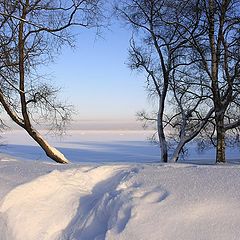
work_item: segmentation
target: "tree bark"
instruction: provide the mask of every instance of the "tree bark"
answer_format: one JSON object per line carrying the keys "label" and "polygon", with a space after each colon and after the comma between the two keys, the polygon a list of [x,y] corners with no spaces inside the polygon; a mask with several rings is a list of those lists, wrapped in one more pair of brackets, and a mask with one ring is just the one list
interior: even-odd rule
{"label": "tree bark", "polygon": [[170,162],[176,163],[178,161],[180,153],[184,146],[186,142],[183,140],[180,142],[179,143],[174,151],[174,152],[171,158]]}
{"label": "tree bark", "polygon": [[47,156],[54,160],[55,161],[59,163],[65,164],[69,162],[62,153],[57,150],[57,149],[53,147],[45,140],[44,139],[39,132],[31,127],[32,128],[26,128],[26,130],[31,137],[38,143],[45,152]]}
{"label": "tree bark", "polygon": [[222,113],[221,115],[217,117],[216,122],[217,128],[216,126],[217,136],[217,141],[216,158],[216,163],[224,163],[226,162],[225,153],[225,137],[224,120],[224,116]]}
{"label": "tree bark", "polygon": [[167,161],[168,163],[168,157],[167,144],[164,134],[164,132],[163,134],[161,130],[159,133],[160,137],[159,135],[160,143],[161,159],[161,161],[166,163]]}
{"label": "tree bark", "polygon": [[163,116],[164,106],[161,102],[161,99],[159,104],[158,119],[157,125],[158,129],[158,134],[160,147],[161,161],[164,162],[168,162],[168,154],[167,143],[164,131],[163,124]]}
{"label": "tree bark", "polygon": [[[217,163],[225,163],[225,140],[224,119],[224,115],[226,107],[222,103],[221,94],[220,94],[218,74],[219,70],[220,54],[221,56],[220,50],[221,38],[219,35],[217,41],[216,45],[215,43],[215,24],[216,26],[215,19],[215,14],[216,14],[214,10],[215,6],[215,4],[214,0],[210,0],[209,3],[209,36],[211,52],[211,70],[212,80],[211,78],[212,86],[212,90],[214,102],[215,110],[215,117],[217,136],[216,162]],[[221,27],[221,25],[219,30],[220,32]]]}
{"label": "tree bark", "polygon": [[14,122],[25,130],[26,130],[29,135],[38,143],[45,152],[48,157],[59,163],[63,163],[64,164],[69,162],[62,153],[61,153],[56,149],[54,147],[50,146],[46,140],[44,140],[40,133],[36,130],[31,127],[33,126],[26,126],[23,119],[19,118],[16,113],[12,110],[10,105],[8,103],[4,96],[2,91],[0,89],[0,102],[8,114]]}

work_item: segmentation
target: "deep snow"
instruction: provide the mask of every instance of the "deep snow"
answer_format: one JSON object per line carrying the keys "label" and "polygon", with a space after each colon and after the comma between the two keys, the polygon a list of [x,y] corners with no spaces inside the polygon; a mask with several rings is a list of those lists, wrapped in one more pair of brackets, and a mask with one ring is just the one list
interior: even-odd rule
{"label": "deep snow", "polygon": [[228,240],[239,239],[240,205],[240,167],[236,165],[228,166],[214,166],[183,164],[171,164],[91,165],[77,165],[61,166],[54,164],[23,161],[14,161],[4,157],[0,162],[0,186],[2,199],[0,209],[0,218],[1,240],[99,240],[104,239],[115,240],[141,240],[191,240],[205,240],[209,239]]}
{"label": "deep snow", "polygon": [[[0,240],[165,240],[239,240],[240,204],[240,166],[236,164],[221,165],[173,164],[162,164],[156,163],[159,157],[158,149],[143,140],[147,137],[135,132],[127,133],[119,131],[112,133],[98,132],[98,140],[92,131],[79,136],[79,132],[67,137],[62,141],[54,143],[65,151],[73,162],[68,165],[61,165],[46,160],[45,156],[23,133],[7,136],[5,140],[8,146],[1,148],[0,165]],[[202,154],[192,151],[190,155],[195,163],[201,160],[209,163],[213,161],[213,155]],[[231,159],[239,158],[238,151],[230,151]]]}

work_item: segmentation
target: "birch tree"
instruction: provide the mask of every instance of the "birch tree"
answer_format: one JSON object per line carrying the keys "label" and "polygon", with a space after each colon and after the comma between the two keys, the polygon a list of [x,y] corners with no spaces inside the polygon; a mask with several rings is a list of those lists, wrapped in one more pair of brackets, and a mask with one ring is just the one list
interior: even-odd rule
{"label": "birch tree", "polygon": [[[153,1],[122,1],[117,8],[123,18],[129,25],[133,27],[133,35],[130,46],[130,68],[145,72],[146,76],[147,90],[156,97],[158,105],[158,109],[155,116],[149,116],[143,112],[139,114],[139,118],[144,121],[156,122],[157,126],[157,132],[161,154],[161,159],[163,162],[172,161],[176,162],[185,145],[197,136],[202,129],[207,123],[213,112],[213,108],[208,108],[206,112],[201,112],[201,109],[205,103],[206,97],[203,95],[207,93],[203,88],[201,74],[195,75],[193,69],[196,62],[189,53],[189,44],[187,38],[196,31],[198,25],[198,21],[189,21],[187,24],[188,30],[179,27],[179,22],[183,22],[195,11],[188,5],[188,1],[168,1],[157,0]],[[167,140],[169,134],[166,134],[166,128],[172,128],[177,138],[174,151],[169,158],[169,146],[171,142]],[[167,111],[175,105],[176,107],[171,111]]]}
{"label": "birch tree", "polygon": [[[204,0],[202,1],[191,1],[197,11],[197,15],[193,16],[193,20],[198,17],[200,20],[197,29],[203,34],[191,34],[188,39],[193,51],[195,57],[199,59],[199,70],[204,74],[206,86],[211,90],[210,98],[214,107],[214,121],[212,121],[212,132],[210,135],[213,143],[216,147],[216,162],[225,163],[226,132],[236,129],[240,126],[239,97],[240,61],[240,31],[240,0]],[[179,24],[180,28],[188,30],[184,24]]]}
{"label": "birch tree", "polygon": [[61,129],[71,117],[71,107],[60,101],[57,98],[58,89],[47,82],[38,72],[38,67],[44,64],[48,64],[60,50],[63,45],[73,45],[73,35],[70,30],[72,26],[86,28],[94,27],[98,24],[99,10],[99,0],[93,0],[18,0],[0,1],[0,102],[3,108],[13,121],[27,132],[42,148],[46,152],[47,156],[60,163],[67,163],[68,161],[63,154],[49,144],[34,127],[34,122],[42,118],[45,122],[50,120],[51,128]]}

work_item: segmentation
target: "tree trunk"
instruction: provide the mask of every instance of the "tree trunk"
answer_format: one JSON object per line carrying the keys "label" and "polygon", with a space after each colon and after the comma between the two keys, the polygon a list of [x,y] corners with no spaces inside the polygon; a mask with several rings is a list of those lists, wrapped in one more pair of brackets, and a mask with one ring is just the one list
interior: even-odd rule
{"label": "tree trunk", "polygon": [[179,158],[180,153],[184,146],[186,142],[183,140],[184,141],[180,141],[177,146],[176,149],[175,149],[170,161],[171,162],[177,162]]}
{"label": "tree trunk", "polygon": [[167,147],[167,143],[165,139],[165,137],[161,139],[160,142],[161,159],[161,161],[166,163],[167,161],[168,163],[168,154]]}
{"label": "tree trunk", "polygon": [[[163,125],[162,116],[161,112],[163,112],[159,110],[158,117],[158,121],[157,125],[158,129],[158,134],[160,147],[161,161],[164,162],[168,162],[168,153],[167,144],[164,132]],[[161,104],[160,107],[161,109]]]}
{"label": "tree trunk", "polygon": [[47,156],[54,160],[55,161],[59,163],[65,164],[69,162],[61,152],[60,152],[55,148],[49,145],[47,141],[43,139],[43,138],[40,133],[36,130],[32,128],[25,128],[25,129],[28,133],[41,147],[45,152]]}
{"label": "tree trunk", "polygon": [[[68,161],[63,154],[58,151],[58,150],[51,146],[46,142],[38,131],[33,128],[29,117],[25,92],[25,49],[24,30],[24,26],[25,22],[24,21],[20,21],[19,25],[18,36],[18,41],[19,67],[19,90],[21,106],[22,115],[23,119],[16,118],[16,114],[14,114],[10,109],[12,108],[8,104],[7,105],[3,96],[2,95],[0,99],[3,104],[4,107],[9,114],[10,112],[10,117],[20,126],[25,129],[28,133],[42,148],[45,151],[46,155],[55,161],[59,163],[68,163]],[[27,13],[27,9],[29,6],[29,0],[27,0],[25,4],[23,7],[21,19],[26,19]]]}
{"label": "tree trunk", "polygon": [[220,116],[216,118],[217,132],[217,141],[216,158],[216,163],[224,163],[226,162],[225,155],[225,135],[224,122],[224,118],[222,113],[221,116]]}
{"label": "tree trunk", "polygon": [[6,111],[7,113],[15,123],[28,132],[28,133],[41,147],[45,152],[48,157],[59,163],[68,163],[68,161],[62,153],[61,153],[56,149],[48,144],[43,138],[39,132],[31,127],[32,126],[27,127],[24,122],[24,120],[19,118],[16,113],[12,110],[10,105],[8,103],[4,96],[0,88],[0,102]]}

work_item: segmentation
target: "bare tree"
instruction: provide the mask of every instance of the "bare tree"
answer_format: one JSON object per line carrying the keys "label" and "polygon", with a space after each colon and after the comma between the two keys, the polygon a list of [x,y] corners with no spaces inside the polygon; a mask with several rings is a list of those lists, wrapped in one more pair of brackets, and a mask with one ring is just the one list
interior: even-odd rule
{"label": "bare tree", "polygon": [[[199,59],[199,71],[202,72],[205,77],[205,84],[211,90],[210,98],[213,103],[214,109],[214,119],[211,123],[213,127],[209,135],[213,144],[216,145],[216,162],[224,163],[226,161],[225,156],[226,132],[232,130],[236,129],[240,126],[239,113],[239,100],[240,58],[240,35],[239,31],[240,27],[240,0],[204,0],[202,1],[190,1],[194,9],[197,9],[196,14],[191,16],[193,21],[199,19],[196,33],[191,33],[187,40],[192,48],[195,58]],[[180,28],[189,31],[184,23],[178,22]],[[199,32],[202,34],[195,34]],[[172,24],[176,25],[173,21]]]}
{"label": "bare tree", "polygon": [[61,129],[71,119],[71,106],[67,105],[63,102],[57,100],[58,89],[48,83],[42,76],[38,74],[38,67],[43,64],[48,64],[59,51],[64,44],[73,45],[73,35],[70,30],[72,26],[87,28],[93,27],[97,25],[99,16],[99,0],[16,0],[0,1],[0,101],[4,109],[14,122],[27,131],[27,132],[42,148],[46,152],[47,156],[60,163],[66,163],[69,161],[58,150],[48,144],[34,126],[34,121],[39,122],[39,118],[50,121],[51,127]]}
{"label": "bare tree", "polygon": [[[139,118],[144,121],[157,122],[157,130],[161,153],[161,158],[163,162],[167,162],[169,158],[168,148],[172,139],[168,142],[169,134],[166,134],[168,128],[174,134],[176,142],[174,152],[171,156],[171,161],[177,161],[181,152],[186,144],[196,137],[202,129],[207,123],[213,112],[212,108],[208,107],[206,112],[200,111],[206,104],[206,92],[202,84],[203,80],[201,74],[196,75],[194,71],[197,60],[189,56],[189,44],[187,38],[196,31],[197,23],[193,21],[188,22],[188,31],[179,27],[179,22],[183,22],[194,9],[190,8],[187,1],[170,1],[156,0],[154,1],[122,1],[117,8],[124,20],[133,27],[134,31],[130,46],[130,67],[145,72],[147,81],[147,88],[152,95],[156,96],[158,104],[158,109],[155,116],[150,116],[144,112],[139,113]],[[173,20],[176,24],[172,24]]]}

